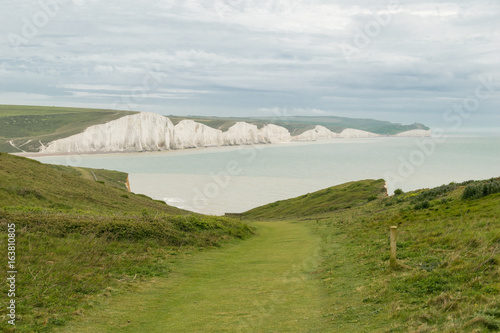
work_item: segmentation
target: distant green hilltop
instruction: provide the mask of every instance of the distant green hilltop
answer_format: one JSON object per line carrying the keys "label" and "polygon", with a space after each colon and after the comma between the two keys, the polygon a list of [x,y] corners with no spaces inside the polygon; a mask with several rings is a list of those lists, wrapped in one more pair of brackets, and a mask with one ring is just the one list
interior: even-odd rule
{"label": "distant green hilltop", "polygon": [[[0,105],[0,151],[12,153],[19,152],[38,152],[40,148],[56,140],[66,138],[83,132],[86,128],[96,125],[102,124],[128,116],[140,113],[139,112],[98,109],[69,108],[63,107],[1,105]],[[380,135],[392,135],[413,130],[428,130],[429,128],[422,124],[417,123],[409,125],[405,125],[370,119],[356,119],[340,117],[317,117],[297,116],[276,118],[272,117],[247,117],[243,118],[231,117],[219,117],[177,116],[169,115],[168,117],[174,125],[184,120],[191,120],[224,132],[239,122],[244,122],[260,129],[267,125],[272,124],[282,127],[289,131],[291,136],[298,136],[308,131],[312,131],[319,125],[335,133],[339,133],[346,129],[360,130]]]}
{"label": "distant green hilltop", "polygon": [[419,123],[415,123],[410,125],[404,125],[387,121],[382,121],[371,119],[363,119],[329,116],[297,116],[275,117],[251,117],[245,118],[229,117],[204,117],[190,116],[186,117],[172,116],[167,116],[175,123],[185,119],[190,119],[207,125],[211,127],[226,130],[237,122],[242,121],[256,125],[260,127],[270,123],[283,127],[289,130],[292,135],[299,135],[319,125],[323,126],[334,132],[338,133],[347,128],[352,128],[382,135],[394,135],[403,132],[417,129],[428,130],[431,128]]}

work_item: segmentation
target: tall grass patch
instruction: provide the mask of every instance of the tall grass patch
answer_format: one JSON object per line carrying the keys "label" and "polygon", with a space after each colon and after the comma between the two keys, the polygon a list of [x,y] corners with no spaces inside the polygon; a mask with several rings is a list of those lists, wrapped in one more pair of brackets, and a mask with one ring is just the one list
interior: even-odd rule
{"label": "tall grass patch", "polygon": [[[471,186],[481,188],[492,188],[493,180],[446,185],[434,189],[411,192],[367,203],[363,206],[337,212],[317,221],[314,228],[327,240],[322,275],[325,284],[335,298],[344,295],[344,305],[331,306],[332,320],[347,329],[357,331],[369,328],[374,332],[497,332],[500,326],[500,196],[495,194],[479,197],[474,200],[464,199],[464,192]],[[389,226],[398,226],[398,258],[399,270],[394,271],[389,268]],[[348,309],[357,309],[358,317],[350,313]]]}

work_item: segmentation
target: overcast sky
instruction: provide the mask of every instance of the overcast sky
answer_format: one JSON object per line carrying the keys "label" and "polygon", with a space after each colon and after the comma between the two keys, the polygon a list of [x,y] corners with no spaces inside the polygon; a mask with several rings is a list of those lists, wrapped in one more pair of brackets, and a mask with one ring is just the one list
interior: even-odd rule
{"label": "overcast sky", "polygon": [[127,109],[181,115],[253,116],[294,115],[333,115],[351,117],[366,117],[405,123],[421,122],[431,126],[464,128],[483,127],[500,128],[500,52],[500,1],[409,1],[238,0],[138,0],[3,0],[0,16],[0,104],[23,104]]}

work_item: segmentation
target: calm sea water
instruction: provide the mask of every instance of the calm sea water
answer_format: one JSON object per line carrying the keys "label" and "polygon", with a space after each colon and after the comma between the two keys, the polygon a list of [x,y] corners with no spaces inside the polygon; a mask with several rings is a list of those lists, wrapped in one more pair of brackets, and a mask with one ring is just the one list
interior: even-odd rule
{"label": "calm sea water", "polygon": [[331,186],[355,180],[385,178],[390,194],[398,187],[406,191],[437,186],[454,181],[458,182],[473,179],[483,179],[500,176],[500,136],[471,136],[467,137],[452,137],[442,140],[427,138],[396,138],[344,139],[309,143],[213,148],[147,153],[57,156],[38,157],[34,158],[46,163],[118,170],[129,173],[132,191],[165,201],[171,205],[207,214],[222,214],[228,212],[241,212],[268,203],[297,196]]}

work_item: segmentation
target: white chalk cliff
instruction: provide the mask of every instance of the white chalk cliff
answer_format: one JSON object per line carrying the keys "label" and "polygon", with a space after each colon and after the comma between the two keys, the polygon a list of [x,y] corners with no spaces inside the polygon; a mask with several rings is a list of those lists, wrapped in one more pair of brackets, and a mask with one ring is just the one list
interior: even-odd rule
{"label": "white chalk cliff", "polygon": [[213,147],[231,145],[244,145],[274,143],[286,143],[291,141],[291,136],[287,129],[271,124],[266,125],[259,129],[254,125],[239,121],[225,132],[191,120],[183,120],[174,126],[169,118],[153,113],[142,112],[134,115],[128,116],[106,123],[89,127],[84,132],[66,138],[53,141],[41,149],[41,153],[75,153],[98,152],[143,151],[152,151],[204,147]]}
{"label": "white chalk cliff", "polygon": [[221,146],[223,142],[222,133],[221,131],[191,120],[181,120],[171,131],[173,137],[173,141],[170,145],[165,147],[165,149],[180,149],[187,148],[208,147]]}
{"label": "white chalk cliff", "polygon": [[279,143],[286,143],[291,141],[291,136],[288,130],[285,128],[271,124],[266,125],[259,130],[257,126],[255,125],[244,122],[238,122],[229,128],[226,132],[222,133],[224,140],[223,145],[243,145],[256,144]]}
{"label": "white chalk cliff", "polygon": [[148,151],[168,149],[175,143],[174,135],[174,126],[168,118],[152,113],[139,113],[134,115],[125,117],[102,124],[89,127],[84,132],[66,138],[53,141],[41,150],[42,153],[74,153],[97,152],[130,151]]}
{"label": "white chalk cliff", "polygon": [[314,129],[308,130],[303,133],[299,135],[294,137],[295,140],[300,141],[312,141],[321,140],[339,137],[340,136],[336,133],[331,131],[327,128],[323,126],[319,125],[317,125]]}
{"label": "white chalk cliff", "polygon": [[[216,147],[220,146],[287,143],[293,141],[311,141],[335,138],[358,138],[377,137],[381,135],[355,129],[346,129],[339,134],[335,133],[320,125],[297,136],[292,137],[286,128],[272,124],[265,125],[260,129],[255,125],[244,122],[238,122],[232,126],[225,132],[191,120],[183,120],[175,125],[168,118],[155,113],[142,112],[102,124],[89,127],[84,132],[62,139],[56,140],[41,148],[40,152],[52,154],[70,153],[112,152],[152,151],[204,147]],[[402,133],[397,136],[430,136],[430,131],[415,130]]]}
{"label": "white chalk cliff", "polygon": [[344,130],[340,133],[339,137],[344,138],[364,138],[377,137],[381,136],[381,135],[361,130],[355,129],[349,129],[349,128]]}
{"label": "white chalk cliff", "polygon": [[270,144],[283,143],[290,142],[291,140],[291,136],[289,132],[286,128],[272,124],[266,124],[260,131],[262,137],[265,141],[265,143],[272,143]]}

